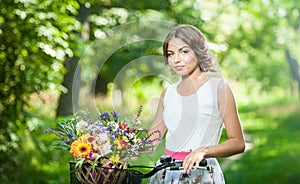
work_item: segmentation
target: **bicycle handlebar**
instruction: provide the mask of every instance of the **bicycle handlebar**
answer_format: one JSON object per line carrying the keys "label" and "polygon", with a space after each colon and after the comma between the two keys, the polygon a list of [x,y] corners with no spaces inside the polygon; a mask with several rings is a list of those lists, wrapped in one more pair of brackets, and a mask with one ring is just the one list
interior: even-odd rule
{"label": "bicycle handlebar", "polygon": [[[163,169],[172,170],[179,170],[183,169],[182,165],[183,161],[177,161],[173,159],[169,156],[165,157],[160,158],[160,160],[161,164],[158,165],[153,167],[141,166],[129,166],[132,168],[137,167],[152,168],[152,170],[150,172],[146,173],[145,174],[139,171],[133,171],[137,174],[141,175],[143,179],[144,178],[148,178],[152,176],[158,172],[159,171]],[[207,161],[208,160],[204,159],[199,163],[199,167],[206,167],[207,165]]]}

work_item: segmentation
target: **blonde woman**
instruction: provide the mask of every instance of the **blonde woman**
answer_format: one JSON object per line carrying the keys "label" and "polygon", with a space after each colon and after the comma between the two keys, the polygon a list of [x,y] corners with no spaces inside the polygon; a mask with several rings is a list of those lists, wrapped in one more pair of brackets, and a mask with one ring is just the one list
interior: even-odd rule
{"label": "blonde woman", "polygon": [[[163,47],[165,62],[173,71],[173,72],[181,77],[180,81],[167,87],[162,93],[153,124],[150,129],[150,133],[159,131],[162,135],[166,132],[166,145],[164,155],[168,155],[177,160],[183,160],[183,171],[172,171],[162,170],[149,179],[149,183],[213,183],[220,184],[225,183],[222,171],[216,158],[222,157],[226,157],[243,152],[245,148],[244,137],[233,93],[226,81],[221,77],[221,73],[215,58],[208,47],[207,39],[201,31],[195,27],[190,25],[181,25],[176,27],[166,36]],[[197,166],[203,158],[207,159],[210,170],[197,168]],[[219,142],[223,127],[225,127],[228,139],[220,144]],[[152,139],[156,140],[156,134],[152,134]],[[154,145],[159,144],[159,141],[155,141]]]}

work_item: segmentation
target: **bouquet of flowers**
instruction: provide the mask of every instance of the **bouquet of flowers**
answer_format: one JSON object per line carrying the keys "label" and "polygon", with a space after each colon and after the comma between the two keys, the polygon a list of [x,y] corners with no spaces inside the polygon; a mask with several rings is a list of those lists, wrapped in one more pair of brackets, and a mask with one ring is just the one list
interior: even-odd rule
{"label": "bouquet of flowers", "polygon": [[[127,159],[133,156],[138,156],[141,150],[144,150],[151,146],[151,142],[147,134],[147,130],[140,127],[141,122],[139,118],[142,108],[141,107],[134,121],[130,122],[120,118],[117,112],[113,111],[111,113],[105,112],[99,114],[97,120],[93,121],[88,111],[79,111],[71,118],[59,123],[57,129],[50,129],[49,131],[57,135],[60,140],[58,147],[64,149],[69,150],[75,159],[77,173],[76,174],[77,178],[82,182],[89,183],[82,180],[92,180],[91,183],[101,183],[109,173],[117,173],[106,170],[112,168],[119,169],[123,169],[127,167]],[[99,166],[103,168],[100,170],[95,169]],[[110,175],[109,177],[111,182],[114,181]],[[88,164],[89,167],[83,168]]]}

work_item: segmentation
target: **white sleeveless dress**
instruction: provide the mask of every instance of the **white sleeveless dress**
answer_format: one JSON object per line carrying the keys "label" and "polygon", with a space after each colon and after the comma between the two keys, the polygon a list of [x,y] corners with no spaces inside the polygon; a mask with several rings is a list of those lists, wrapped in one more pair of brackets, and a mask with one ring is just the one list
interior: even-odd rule
{"label": "white sleeveless dress", "polygon": [[[210,78],[207,82],[200,87],[194,94],[187,96],[182,96],[177,93],[177,88],[179,82],[171,85],[167,88],[164,99],[164,121],[167,127],[166,142],[166,149],[174,152],[189,151],[202,147],[213,146],[218,144],[222,131],[223,125],[223,121],[218,108],[217,91],[219,82],[223,79],[215,78]],[[173,183],[190,183],[221,184],[225,183],[222,171],[217,160],[214,158],[208,158],[208,164],[211,169],[210,172],[203,169],[192,170],[188,175],[189,176],[183,175],[183,171],[170,171],[164,170],[159,172],[149,179],[149,183],[157,184],[158,183],[164,183],[168,184]]]}

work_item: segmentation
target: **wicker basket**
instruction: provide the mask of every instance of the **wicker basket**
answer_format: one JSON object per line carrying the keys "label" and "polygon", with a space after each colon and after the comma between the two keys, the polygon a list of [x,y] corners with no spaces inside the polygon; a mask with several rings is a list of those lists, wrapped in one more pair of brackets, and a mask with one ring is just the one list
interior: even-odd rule
{"label": "wicker basket", "polygon": [[[75,169],[75,164],[74,162],[70,162],[71,179],[71,183],[74,184],[78,183],[87,184],[115,184],[124,183],[123,181],[125,180],[126,176],[126,170],[128,163],[126,162],[118,163],[117,165],[112,163],[110,160],[106,159],[101,159],[98,164],[94,169],[92,168],[91,164],[87,163],[83,164],[81,168],[76,170]],[[76,176],[76,178],[74,178],[74,177],[74,172]]]}

